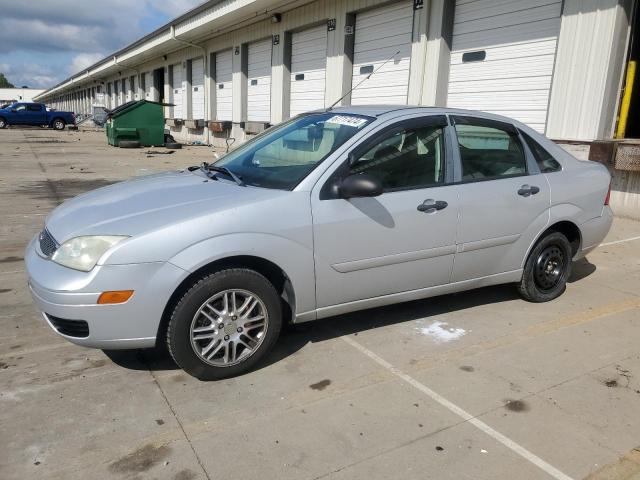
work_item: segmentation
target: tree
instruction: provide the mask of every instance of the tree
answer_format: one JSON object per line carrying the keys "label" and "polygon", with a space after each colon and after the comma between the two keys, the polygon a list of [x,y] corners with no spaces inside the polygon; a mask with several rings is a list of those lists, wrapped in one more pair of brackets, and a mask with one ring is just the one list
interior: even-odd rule
{"label": "tree", "polygon": [[14,85],[7,80],[3,73],[0,73],[0,88],[15,88]]}

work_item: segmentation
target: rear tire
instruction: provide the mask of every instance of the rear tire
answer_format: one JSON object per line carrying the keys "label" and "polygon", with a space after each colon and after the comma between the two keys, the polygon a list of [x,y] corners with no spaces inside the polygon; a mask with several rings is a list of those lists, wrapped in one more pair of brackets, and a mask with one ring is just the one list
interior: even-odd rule
{"label": "rear tire", "polygon": [[168,142],[163,146],[168,149],[180,149],[182,148],[182,144],[175,142]]}
{"label": "rear tire", "polygon": [[127,140],[123,140],[118,142],[118,147],[123,148],[140,148],[140,142],[136,141]]}
{"label": "rear tire", "polygon": [[59,119],[54,119],[52,123],[52,128],[55,130],[62,131],[66,127],[66,123],[64,120],[57,118]]}
{"label": "rear tire", "polygon": [[231,377],[247,372],[262,360],[274,346],[282,328],[281,300],[273,285],[262,275],[250,269],[234,268],[219,271],[197,280],[184,294],[175,307],[169,321],[166,338],[169,351],[175,362],[187,373],[201,380],[215,380]]}
{"label": "rear tire", "polygon": [[519,293],[525,300],[537,303],[550,301],[561,295],[566,288],[566,283],[571,273],[572,248],[568,240],[562,233],[552,232],[539,240],[530,253],[527,259],[521,280],[518,286]]}
{"label": "rear tire", "polygon": [[7,121],[4,118],[0,117],[0,129],[3,129],[7,127],[8,125]]}

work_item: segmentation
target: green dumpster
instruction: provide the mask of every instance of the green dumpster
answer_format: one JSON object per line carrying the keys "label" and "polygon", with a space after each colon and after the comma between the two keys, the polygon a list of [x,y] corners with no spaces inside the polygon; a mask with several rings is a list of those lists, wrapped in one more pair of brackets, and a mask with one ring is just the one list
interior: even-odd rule
{"label": "green dumpster", "polygon": [[121,141],[132,142],[137,142],[142,146],[160,146],[165,144],[164,135],[165,123],[163,107],[170,105],[151,101],[141,100],[128,102],[110,111],[107,116],[106,132],[109,145],[119,146]]}

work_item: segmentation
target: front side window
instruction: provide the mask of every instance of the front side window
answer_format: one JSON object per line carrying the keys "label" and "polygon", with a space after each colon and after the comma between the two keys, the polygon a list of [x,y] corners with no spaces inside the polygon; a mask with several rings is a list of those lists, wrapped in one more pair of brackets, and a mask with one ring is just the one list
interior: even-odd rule
{"label": "front side window", "polygon": [[23,104],[16,104],[14,107],[14,109],[18,112],[22,112],[26,111],[26,106]]}
{"label": "front side window", "polygon": [[260,187],[291,190],[318,165],[346,141],[372,121],[374,118],[358,115],[327,113],[303,115],[267,131],[253,139],[221,158],[215,165],[225,167],[241,178],[244,183]]}
{"label": "front side window", "polygon": [[489,126],[480,121],[475,125],[472,119],[465,119],[463,123],[458,120],[455,125],[459,146],[462,168],[462,181],[473,181],[494,179],[504,177],[524,175],[527,173],[525,154],[516,132],[510,129],[497,126]]}
{"label": "front side window", "polygon": [[444,132],[441,126],[426,126],[422,127],[401,129],[388,136],[361,155],[350,167],[350,174],[367,173],[379,179],[382,184],[384,191],[389,191],[420,188],[436,185],[444,182]]}
{"label": "front side window", "polygon": [[521,134],[532,153],[542,173],[548,173],[560,171],[562,168],[559,162],[537,142],[527,134],[521,131]]}

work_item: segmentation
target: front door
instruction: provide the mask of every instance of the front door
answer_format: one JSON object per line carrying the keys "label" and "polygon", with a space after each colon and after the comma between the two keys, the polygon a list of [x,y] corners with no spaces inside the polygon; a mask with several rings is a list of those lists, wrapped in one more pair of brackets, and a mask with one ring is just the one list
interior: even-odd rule
{"label": "front door", "polygon": [[[442,117],[424,117],[396,125],[375,134],[375,141],[367,140],[356,147],[327,183],[317,186],[312,195],[317,302],[319,308],[449,283],[454,258],[458,209],[458,186],[447,184],[448,174],[445,141],[446,118]],[[363,173],[375,176],[382,184],[384,192],[376,197],[345,199],[328,186],[346,176]]]}
{"label": "front door", "polygon": [[453,120],[458,141],[462,180],[458,246],[452,278],[454,282],[515,271],[521,268],[527,250],[539,232],[543,230],[548,221],[550,201],[550,190],[547,182],[524,147],[517,129],[506,123],[466,116],[454,116]]}

